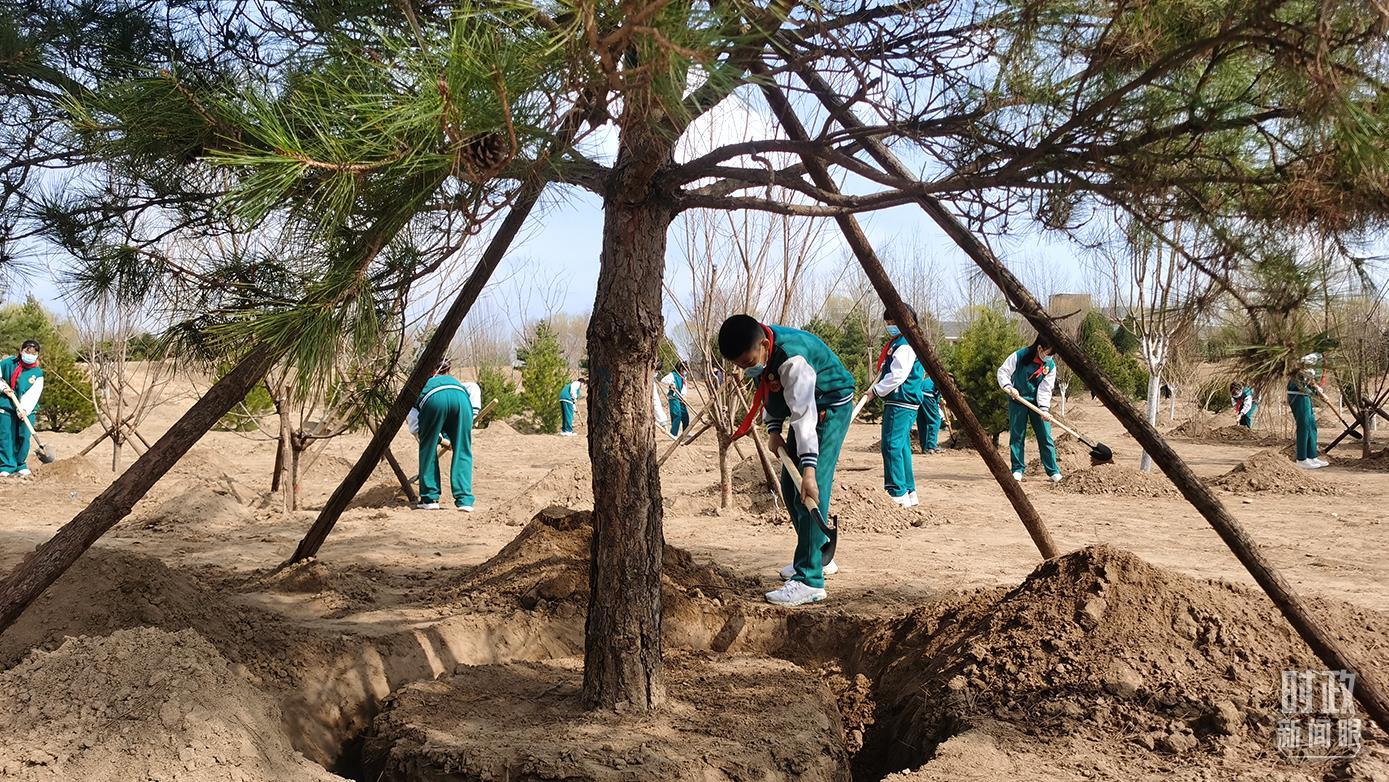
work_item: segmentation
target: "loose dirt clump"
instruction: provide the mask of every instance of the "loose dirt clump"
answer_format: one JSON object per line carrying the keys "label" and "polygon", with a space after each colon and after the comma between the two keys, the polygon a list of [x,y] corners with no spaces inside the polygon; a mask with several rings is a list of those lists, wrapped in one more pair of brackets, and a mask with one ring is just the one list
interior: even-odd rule
{"label": "loose dirt clump", "polygon": [[1161,497],[1177,495],[1177,489],[1160,470],[1154,469],[1146,473],[1132,467],[1111,463],[1098,465],[1069,474],[1056,486],[1059,491],[1078,494],[1129,497]]}
{"label": "loose dirt clump", "polygon": [[81,780],[89,782],[156,779],[201,782],[280,779],[341,780],[292,750],[279,708],[201,636],[190,630],[173,633],[151,628],[119,630],[106,637],[72,637],[52,652],[35,652],[0,676],[0,731],[7,737],[0,745],[0,778],[27,782]]}
{"label": "loose dirt clump", "polygon": [[[882,773],[920,765],[939,743],[971,726],[1000,720],[1038,736],[1102,736],[1152,752],[1180,754],[1226,742],[1248,741],[1263,754],[1272,746],[1282,669],[1319,670],[1323,667],[1262,594],[1219,582],[1200,581],[1156,568],[1128,553],[1100,545],[1043,563],[1018,588],[986,591],[937,609],[921,609],[908,616],[895,631],[897,641],[877,682],[879,730],[872,731],[860,756],[880,760]],[[1333,618],[1334,632],[1347,636],[1384,631]]]}
{"label": "loose dirt clump", "polygon": [[1227,473],[1209,481],[1209,485],[1238,494],[1266,493],[1332,495],[1341,493],[1340,489],[1297,467],[1286,454],[1277,449],[1267,449],[1253,454]]}
{"label": "loose dirt clump", "polygon": [[1357,459],[1351,459],[1339,458],[1335,464],[1339,467],[1344,467],[1355,470],[1382,472],[1389,471],[1389,446],[1377,452],[1372,452],[1370,456]]}
{"label": "loose dirt clump", "polygon": [[671,655],[665,665],[666,704],[638,720],[621,711],[586,708],[582,698],[582,674],[578,660],[458,668],[454,676],[407,686],[391,695],[365,744],[366,778],[392,782],[411,782],[422,779],[632,782],[639,780],[757,780],[761,782],[845,782],[849,779],[848,760],[833,696],[815,675],[784,661],[748,657],[714,658],[696,654]]}

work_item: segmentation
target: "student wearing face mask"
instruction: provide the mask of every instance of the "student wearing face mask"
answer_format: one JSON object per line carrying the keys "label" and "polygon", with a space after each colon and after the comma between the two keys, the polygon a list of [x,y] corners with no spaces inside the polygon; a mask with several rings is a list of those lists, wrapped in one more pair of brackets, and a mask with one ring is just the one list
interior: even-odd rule
{"label": "student wearing face mask", "polygon": [[[912,460],[911,433],[922,399],[924,370],[891,314],[884,311],[884,321],[888,339],[877,360],[878,379],[868,392],[883,400],[880,448],[884,464],[884,488],[893,502],[903,507],[912,507],[918,504]],[[908,306],[912,321],[916,322],[916,313]]]}
{"label": "student wearing face mask", "polygon": [[[0,360],[0,382],[7,393],[0,393],[0,478],[13,476],[28,477],[30,473],[27,463],[30,441],[29,429],[23,419],[28,418],[31,425],[37,421],[35,415],[43,389],[45,375],[39,365],[40,345],[36,340],[25,340],[17,355]],[[18,398],[19,405],[17,410],[11,394]]]}
{"label": "student wearing face mask", "polygon": [[[1052,346],[1047,338],[1039,335],[1032,345],[1012,353],[997,370],[996,379],[1000,388],[1012,398],[1008,405],[1009,434],[1012,475],[1016,481],[1023,481],[1025,465],[1025,443],[1029,422],[1037,436],[1041,463],[1050,480],[1057,482],[1063,478],[1056,460],[1055,446],[1049,423],[1051,418],[1048,412],[1056,377],[1056,369]],[[1025,400],[1042,411],[1041,415],[1031,411],[1017,400]]]}
{"label": "student wearing face mask", "polygon": [[[835,466],[850,422],[855,381],[836,354],[821,339],[805,331],[762,323],[748,315],[733,315],[722,324],[717,338],[722,357],[736,365],[756,386],[752,407],[732,436],[735,440],[750,430],[759,410],[768,429],[768,445],[774,454],[784,449],[800,468],[799,475],[781,472],[781,490],[798,538],[791,565],[782,570],[783,586],[764,595],[770,603],[792,606],[825,600],[824,577],[838,571],[833,559],[837,532],[830,525],[829,511]],[[809,510],[813,503],[819,512]]]}

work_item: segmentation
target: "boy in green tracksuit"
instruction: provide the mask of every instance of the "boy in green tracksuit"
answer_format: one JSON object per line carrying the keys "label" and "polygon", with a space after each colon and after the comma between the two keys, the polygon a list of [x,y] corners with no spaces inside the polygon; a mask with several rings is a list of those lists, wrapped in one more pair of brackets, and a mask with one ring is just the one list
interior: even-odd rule
{"label": "boy in green tracksuit", "polygon": [[922,402],[917,415],[918,438],[924,454],[934,454],[939,452],[938,438],[943,418],[940,407],[940,397],[936,385],[931,377],[924,375],[922,387]]}
{"label": "boy in green tracksuit", "polygon": [[[0,478],[14,476],[27,477],[31,474],[27,464],[30,441],[30,433],[24,419],[31,425],[36,422],[36,413],[44,384],[44,374],[39,365],[40,345],[36,340],[25,340],[17,355],[0,360],[0,409]],[[11,394],[18,398],[19,404],[17,409]]]}
{"label": "boy in green tracksuit", "polygon": [[438,510],[441,493],[438,448],[442,439],[453,451],[449,476],[449,487],[457,510],[473,512],[475,500],[472,489],[473,455],[471,445],[473,411],[468,391],[461,382],[449,375],[450,365],[446,359],[426,383],[416,403],[407,417],[409,428],[418,438],[420,501],[416,508],[423,510]]}
{"label": "boy in green tracksuit", "polygon": [[[1049,406],[1056,377],[1056,369],[1052,346],[1046,338],[1039,335],[1032,345],[1012,353],[997,370],[996,379],[1001,389],[1011,397],[1008,409],[1011,467],[1014,480],[1023,481],[1025,465],[1025,441],[1029,422],[1037,436],[1042,466],[1052,482],[1060,481],[1062,476],[1056,461],[1055,446],[1049,424],[1050,419]],[[1019,402],[1023,399],[1044,412],[1040,416]]]}
{"label": "boy in green tracksuit", "polygon": [[684,403],[682,394],[685,387],[685,374],[688,370],[685,362],[679,361],[673,371],[661,379],[660,383],[666,390],[670,419],[670,432],[672,436],[678,437],[681,431],[689,427],[689,418],[688,409]]}
{"label": "boy in green tracksuit", "polygon": [[[884,318],[888,339],[877,360],[878,379],[868,392],[884,401],[881,425],[880,449],[884,464],[884,487],[893,502],[903,507],[912,507],[918,504],[912,461],[911,432],[921,402],[924,371],[912,348],[889,313],[885,312]],[[916,316],[912,310],[913,323]]]}
{"label": "boy in green tracksuit", "polygon": [[850,422],[854,380],[841,361],[822,340],[810,333],[786,327],[765,325],[748,315],[735,315],[723,322],[717,339],[721,355],[739,367],[756,384],[753,405],[733,436],[735,440],[750,430],[760,409],[769,434],[768,443],[774,455],[785,449],[801,470],[798,476],[782,470],[781,490],[798,538],[792,564],[780,572],[786,580],[782,588],[766,593],[767,601],[788,606],[825,600],[824,577],[838,571],[833,559],[837,533],[830,525],[829,511],[835,466]]}
{"label": "boy in green tracksuit", "polygon": [[1257,409],[1253,388],[1238,382],[1232,382],[1229,387],[1233,409],[1238,418],[1238,425],[1251,430],[1253,416]]}
{"label": "boy in green tracksuit", "polygon": [[1321,354],[1313,353],[1302,358],[1303,368],[1293,374],[1287,385],[1287,400],[1295,421],[1295,459],[1297,466],[1303,469],[1319,469],[1330,465],[1319,457],[1318,430],[1312,397],[1322,395],[1317,380],[1315,365],[1320,362]]}
{"label": "boy in green tracksuit", "polygon": [[575,404],[582,396],[582,386],[585,381],[582,377],[565,385],[561,391],[559,399],[561,414],[561,436],[576,436],[573,427],[575,416]]}

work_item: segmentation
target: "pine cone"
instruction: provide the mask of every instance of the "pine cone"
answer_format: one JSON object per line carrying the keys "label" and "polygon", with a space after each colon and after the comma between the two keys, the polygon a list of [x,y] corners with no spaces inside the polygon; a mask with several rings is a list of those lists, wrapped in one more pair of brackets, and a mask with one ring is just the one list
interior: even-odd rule
{"label": "pine cone", "polygon": [[472,136],[463,141],[459,154],[462,161],[475,170],[488,171],[498,169],[509,161],[513,153],[508,139],[500,132],[495,131]]}

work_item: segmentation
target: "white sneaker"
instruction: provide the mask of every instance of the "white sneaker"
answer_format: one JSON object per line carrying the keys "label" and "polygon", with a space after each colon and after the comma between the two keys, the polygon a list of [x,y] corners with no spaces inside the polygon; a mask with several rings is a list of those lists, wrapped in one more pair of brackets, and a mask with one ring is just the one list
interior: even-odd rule
{"label": "white sneaker", "polygon": [[[1315,457],[1311,460],[1314,462],[1320,467],[1329,467],[1331,463],[1319,457]],[[27,470],[21,472],[21,474],[27,474]]]}
{"label": "white sneaker", "polygon": [[894,496],[888,495],[891,501],[900,506],[906,508],[911,506],[910,494],[904,494],[899,496]]}
{"label": "white sneaker", "polygon": [[767,601],[779,605],[794,606],[822,601],[828,596],[824,588],[813,588],[799,581],[789,580],[780,589],[764,593]]}
{"label": "white sneaker", "polygon": [[1018,482],[1022,482],[1024,478],[1024,473],[1021,471],[1016,471],[1012,473],[1014,480]]}
{"label": "white sneaker", "polygon": [[[822,574],[825,576],[831,576],[839,573],[839,568],[836,562],[833,560],[822,567]],[[796,572],[794,564],[787,566],[780,571],[779,575],[784,580],[789,581],[794,578]]]}
{"label": "white sneaker", "polygon": [[22,468],[14,474],[23,478],[30,477],[32,473],[28,468]]}
{"label": "white sneaker", "polygon": [[422,502],[417,504],[413,507],[417,510],[439,510],[441,506],[438,502]]}
{"label": "white sneaker", "polygon": [[910,502],[909,507],[914,507],[919,505],[919,499],[916,491],[911,491],[908,495]]}
{"label": "white sneaker", "polygon": [[1306,470],[1317,468],[1315,462],[1309,458],[1304,460],[1296,461],[1295,463],[1298,468]]}
{"label": "white sneaker", "polygon": [[0,478],[7,478],[12,476],[12,473],[8,472],[0,472]]}
{"label": "white sneaker", "polygon": [[475,510],[473,505],[460,505],[455,507],[458,510],[467,513],[471,513]]}
{"label": "white sneaker", "polygon": [[1049,480],[1054,483],[1060,482],[1063,478],[1062,474],[1058,472],[1049,476]]}

